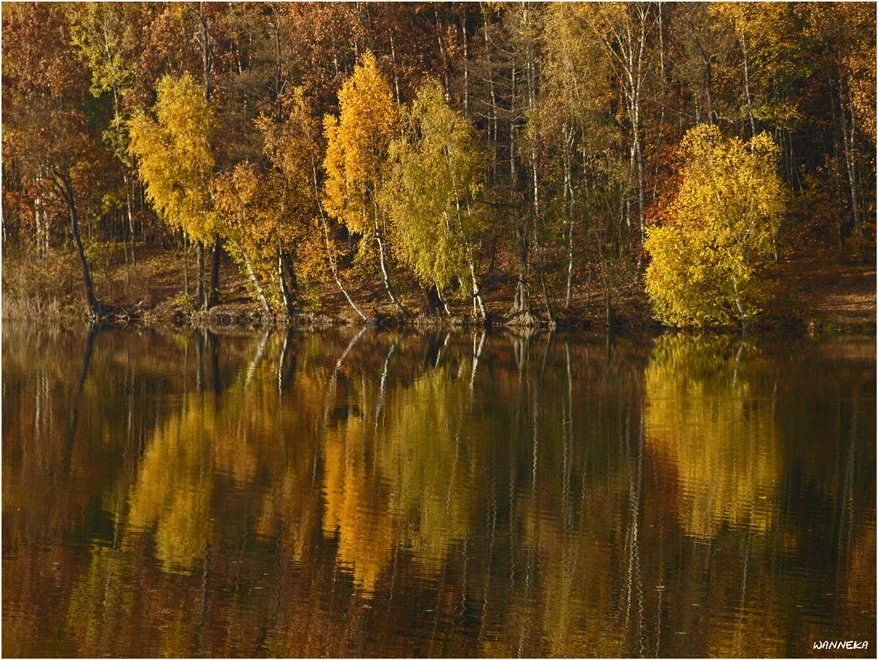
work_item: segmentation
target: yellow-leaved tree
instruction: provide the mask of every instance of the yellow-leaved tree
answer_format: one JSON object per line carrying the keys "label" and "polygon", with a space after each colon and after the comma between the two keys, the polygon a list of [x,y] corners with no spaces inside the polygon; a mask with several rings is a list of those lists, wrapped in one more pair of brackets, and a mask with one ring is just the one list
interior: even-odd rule
{"label": "yellow-leaved tree", "polygon": [[[139,175],[146,185],[147,195],[154,206],[171,226],[181,228],[190,239],[199,243],[215,240],[218,225],[211,195],[211,183],[215,161],[209,139],[215,125],[213,111],[204,97],[204,89],[187,74],[180,78],[166,75],[158,85],[154,120],[141,109],[129,120],[130,152],[137,160]],[[203,263],[199,258],[199,293],[206,307],[210,296],[203,285],[204,280]]]}
{"label": "yellow-leaved tree", "polygon": [[339,94],[339,117],[326,116],[324,126],[327,148],[324,166],[326,174],[325,187],[325,206],[328,213],[346,226],[350,232],[364,235],[363,245],[368,244],[368,239],[374,240],[385,287],[392,302],[404,316],[408,315],[395,294],[390,282],[386,263],[389,228],[386,210],[381,202],[381,192],[387,178],[389,145],[397,133],[399,120],[397,107],[388,81],[378,68],[374,55],[367,51],[351,77],[346,80]]}
{"label": "yellow-leaved tree", "polygon": [[266,313],[272,313],[271,301],[280,297],[288,315],[295,314],[294,292],[296,280],[296,273],[290,263],[297,251],[297,245],[305,241],[307,234],[307,222],[300,222],[294,213],[294,205],[289,190],[278,173],[266,170],[251,162],[241,162],[232,170],[217,177],[213,190],[217,212],[222,216],[228,251],[251,280],[257,297]]}
{"label": "yellow-leaved tree", "polygon": [[701,125],[690,130],[681,142],[685,160],[680,189],[668,208],[668,220],[662,225],[651,228],[645,245],[652,260],[645,277],[646,289],[658,318],[668,324],[679,326],[728,326],[741,323],[746,329],[761,311],[760,305],[764,298],[764,268],[773,253],[772,245],[785,211],[787,190],[776,170],[779,149],[765,132],[746,143],[736,138],[724,138],[716,126]]}
{"label": "yellow-leaved tree", "polygon": [[348,292],[341,279],[337,262],[336,251],[323,201],[321,187],[318,180],[318,167],[323,158],[324,144],[319,128],[319,120],[313,109],[313,102],[306,96],[301,86],[280,100],[284,120],[277,121],[263,114],[256,122],[264,137],[264,152],[274,166],[279,181],[278,186],[283,189],[288,221],[285,226],[298,229],[287,234],[294,241],[298,260],[307,262],[314,276],[326,260],[338,287],[354,310],[365,320],[369,320]]}

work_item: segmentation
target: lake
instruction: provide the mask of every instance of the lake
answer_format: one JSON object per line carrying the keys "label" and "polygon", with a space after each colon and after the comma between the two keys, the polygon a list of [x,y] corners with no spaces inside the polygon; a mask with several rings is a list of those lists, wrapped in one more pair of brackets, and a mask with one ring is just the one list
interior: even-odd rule
{"label": "lake", "polygon": [[[876,338],[766,339],[727,336],[351,331],[261,333],[152,330],[69,332],[7,322],[2,326],[3,656],[80,656],[632,657],[874,657],[876,646]],[[825,642],[854,642],[856,650],[815,649]]]}

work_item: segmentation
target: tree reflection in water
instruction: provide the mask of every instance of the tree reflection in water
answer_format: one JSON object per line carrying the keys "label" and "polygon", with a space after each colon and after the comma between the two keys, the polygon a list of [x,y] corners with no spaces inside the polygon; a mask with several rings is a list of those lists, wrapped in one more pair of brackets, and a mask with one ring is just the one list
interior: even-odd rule
{"label": "tree reflection in water", "polygon": [[810,638],[872,635],[875,607],[874,347],[866,343],[773,343],[724,337],[617,337],[535,334],[264,333],[258,336],[201,331],[180,334],[104,332],[97,336],[49,335],[3,325],[4,647],[9,655],[406,656],[807,655]]}

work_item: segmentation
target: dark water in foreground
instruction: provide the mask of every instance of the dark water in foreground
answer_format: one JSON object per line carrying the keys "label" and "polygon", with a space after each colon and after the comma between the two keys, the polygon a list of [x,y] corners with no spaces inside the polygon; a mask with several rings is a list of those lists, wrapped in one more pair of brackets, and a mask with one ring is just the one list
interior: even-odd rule
{"label": "dark water in foreground", "polygon": [[[876,612],[876,359],[874,338],[785,342],[678,336],[644,339],[579,335],[364,334],[178,335],[155,333],[49,334],[6,323],[2,332],[3,656],[645,656],[874,656]],[[869,647],[855,651],[817,651],[814,642],[850,640]]]}

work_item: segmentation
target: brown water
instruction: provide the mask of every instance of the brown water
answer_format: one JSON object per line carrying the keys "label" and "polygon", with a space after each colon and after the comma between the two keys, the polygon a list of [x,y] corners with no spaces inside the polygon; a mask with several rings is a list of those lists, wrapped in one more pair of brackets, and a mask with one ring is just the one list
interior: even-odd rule
{"label": "brown water", "polygon": [[[9,323],[3,325],[2,418],[3,440],[3,656],[453,656],[478,657],[609,656],[875,656],[876,557],[876,360],[874,339],[766,341],[680,336],[646,338],[564,335],[343,333],[177,334],[156,332],[44,333]],[[858,650],[814,650],[823,641],[869,643]]]}

